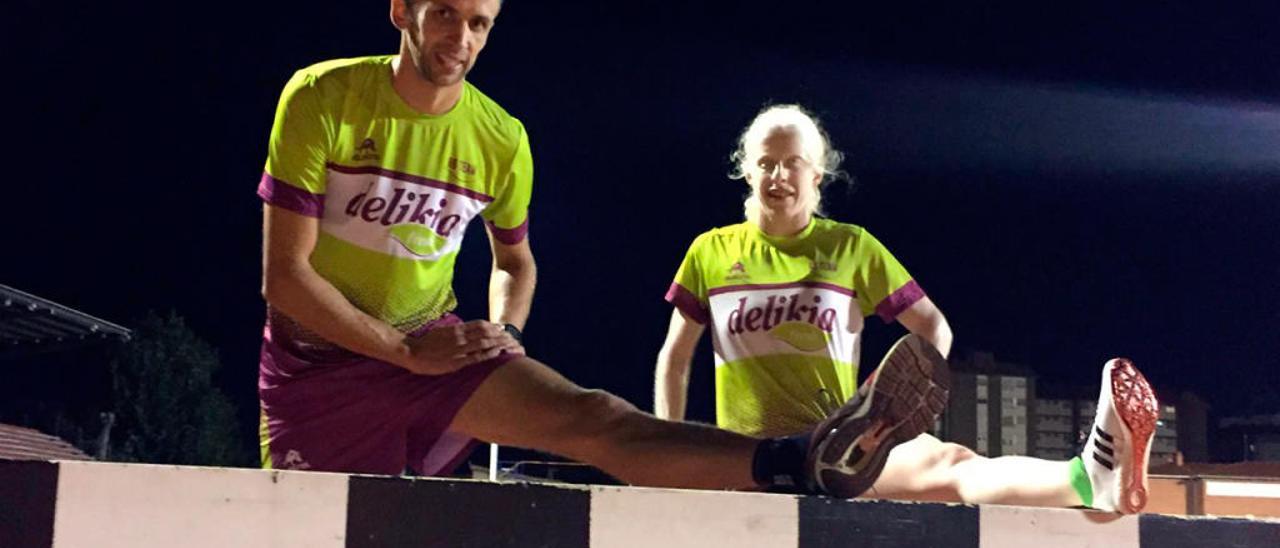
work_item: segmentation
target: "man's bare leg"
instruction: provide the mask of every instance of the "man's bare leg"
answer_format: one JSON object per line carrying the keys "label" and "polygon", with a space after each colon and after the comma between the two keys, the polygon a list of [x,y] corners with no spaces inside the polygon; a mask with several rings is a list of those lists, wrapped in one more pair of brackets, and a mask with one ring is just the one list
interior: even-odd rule
{"label": "man's bare leg", "polygon": [[541,363],[522,356],[493,371],[459,412],[450,428],[482,440],[552,452],[592,464],[622,480],[637,485],[719,489],[741,489],[770,485],[819,490],[835,497],[854,497],[872,487],[893,447],[907,439],[895,434],[918,432],[935,419],[946,394],[946,362],[934,348],[914,334],[897,341],[877,370],[876,378],[884,381],[869,384],[807,435],[761,440],[702,425],[663,421],[604,391],[581,389]]}
{"label": "man's bare leg", "polygon": [[621,398],[600,390],[589,390],[575,385],[543,363],[521,356],[496,369],[477,389],[456,416],[450,429],[493,443],[547,451],[594,465],[626,483],[649,486],[720,489],[744,489],[758,486],[752,475],[753,458],[760,440],[703,425],[665,421],[643,412]]}

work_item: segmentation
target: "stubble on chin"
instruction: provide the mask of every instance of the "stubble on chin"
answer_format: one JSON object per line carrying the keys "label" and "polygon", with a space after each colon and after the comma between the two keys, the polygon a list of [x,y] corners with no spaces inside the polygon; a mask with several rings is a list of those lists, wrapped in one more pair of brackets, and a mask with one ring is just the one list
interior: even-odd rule
{"label": "stubble on chin", "polygon": [[426,46],[422,43],[415,19],[408,29],[409,46],[413,51],[412,58],[415,70],[423,80],[439,87],[447,87],[458,83],[464,80],[470,69],[471,65],[463,65],[461,73],[456,76],[444,76],[436,75],[430,66],[433,61],[432,54]]}
{"label": "stubble on chin", "polygon": [[465,65],[459,74],[439,75],[432,70],[431,64],[434,60],[428,51],[422,48],[418,48],[418,53],[415,65],[415,69],[423,80],[440,87],[446,87],[462,82],[470,68]]}

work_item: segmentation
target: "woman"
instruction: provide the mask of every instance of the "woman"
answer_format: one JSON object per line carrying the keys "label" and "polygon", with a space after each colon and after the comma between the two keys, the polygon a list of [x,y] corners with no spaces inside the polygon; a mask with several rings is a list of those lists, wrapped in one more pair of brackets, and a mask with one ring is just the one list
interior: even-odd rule
{"label": "woman", "polygon": [[[743,132],[736,152],[734,177],[746,180],[752,192],[745,203],[747,222],[710,230],[694,240],[666,297],[676,306],[656,370],[655,414],[671,420],[683,419],[689,367],[697,340],[710,324],[716,356],[717,423],[724,428],[752,435],[775,435],[806,431],[854,395],[863,318],[875,314],[887,323],[895,320],[946,356],[953,336],[945,317],[891,253],[864,228],[819,217],[822,183],[836,176],[841,159],[814,118],[798,105],[780,105],[764,109]],[[1096,425],[1088,447],[1102,447],[1090,458],[1058,462],[1022,457],[984,458],[961,446],[923,434],[894,448],[868,495],[909,499],[1054,506],[1085,506],[1128,513],[1140,511],[1146,500],[1146,466],[1157,408],[1149,385],[1126,359],[1106,363]]]}

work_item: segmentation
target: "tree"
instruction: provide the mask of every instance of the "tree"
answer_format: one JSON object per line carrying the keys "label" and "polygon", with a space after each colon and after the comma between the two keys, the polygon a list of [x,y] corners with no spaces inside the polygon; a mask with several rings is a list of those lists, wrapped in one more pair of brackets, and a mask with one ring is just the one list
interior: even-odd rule
{"label": "tree", "polygon": [[180,316],[171,310],[166,317],[150,312],[135,329],[132,341],[123,347],[111,364],[115,439],[110,443],[112,460],[173,464],[236,466],[248,464],[250,454],[237,434],[234,404],[214,385],[213,376],[221,366],[216,351],[187,327]]}

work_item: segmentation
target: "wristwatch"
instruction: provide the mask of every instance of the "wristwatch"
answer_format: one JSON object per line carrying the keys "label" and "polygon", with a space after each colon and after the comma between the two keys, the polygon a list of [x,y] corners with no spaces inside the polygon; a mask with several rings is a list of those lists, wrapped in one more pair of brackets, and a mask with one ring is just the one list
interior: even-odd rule
{"label": "wristwatch", "polygon": [[503,324],[503,329],[514,338],[517,342],[522,344],[522,334],[521,330],[512,324],[508,323]]}

